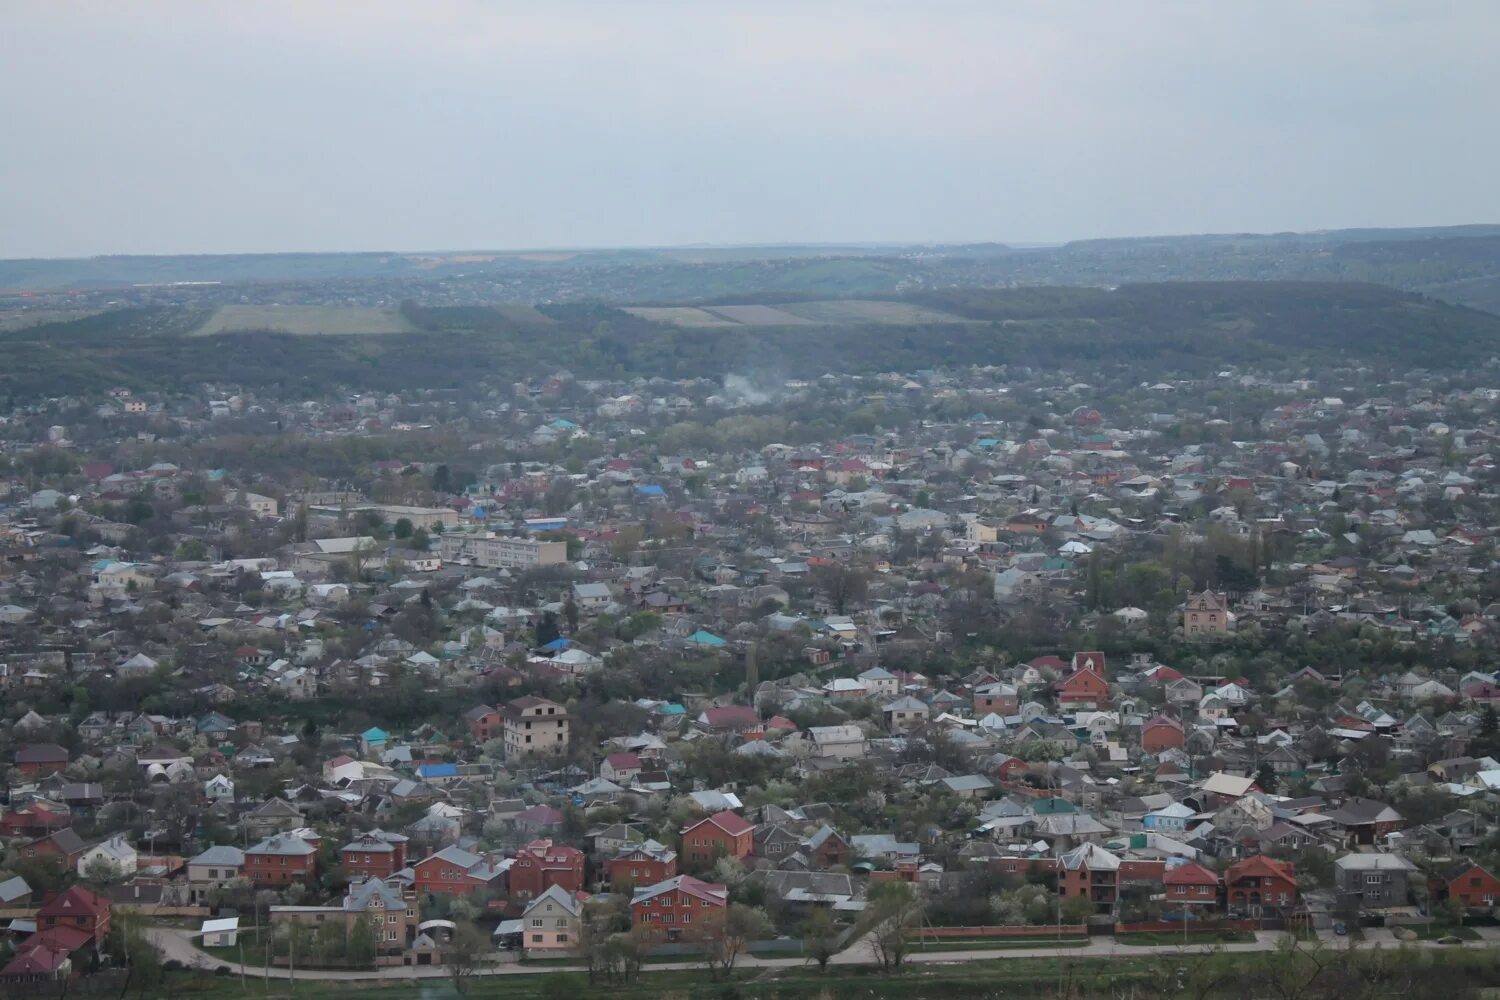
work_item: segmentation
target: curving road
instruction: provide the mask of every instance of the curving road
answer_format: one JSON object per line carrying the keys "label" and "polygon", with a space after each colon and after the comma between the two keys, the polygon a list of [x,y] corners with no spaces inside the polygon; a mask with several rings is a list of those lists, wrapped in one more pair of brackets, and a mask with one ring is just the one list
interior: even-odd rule
{"label": "curving road", "polygon": [[[1075,958],[1106,959],[1161,954],[1204,953],[1218,949],[1229,953],[1274,951],[1285,935],[1273,931],[1256,933],[1254,942],[1210,944],[1132,946],[1118,944],[1114,937],[1091,937],[1087,946],[1064,948],[1012,948],[908,953],[907,963],[954,963],[1011,958]],[[171,927],[150,927],[145,932],[167,960],[175,960],[189,967],[210,969],[225,965],[235,976],[289,978],[288,969],[245,965],[221,960],[200,950],[192,941],[197,932]],[[338,970],[298,969],[296,978],[306,980],[367,980],[394,981],[446,977],[449,973],[443,965],[369,970]],[[528,965],[509,961],[477,970],[474,975],[528,975],[585,970],[582,966]],[[834,965],[876,964],[873,950],[867,938],[860,938],[831,960]],[[808,964],[805,958],[767,958],[749,955],[740,958],[736,967],[791,968]],[[1396,942],[1387,936],[1356,942],[1326,934],[1322,941],[1330,947],[1366,949],[1393,946]],[[1433,942],[1413,942],[1413,946],[1441,948],[1485,948],[1500,944],[1500,928],[1478,941],[1444,947]],[[677,963],[653,963],[642,970],[644,974],[659,970],[701,970],[701,963],[681,962]]]}

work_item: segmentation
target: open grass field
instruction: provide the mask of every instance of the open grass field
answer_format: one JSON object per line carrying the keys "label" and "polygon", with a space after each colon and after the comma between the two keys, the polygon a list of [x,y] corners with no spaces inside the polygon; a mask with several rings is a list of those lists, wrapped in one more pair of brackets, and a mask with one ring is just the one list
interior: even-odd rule
{"label": "open grass field", "polygon": [[224,333],[269,331],[304,336],[401,334],[415,331],[413,326],[394,308],[293,305],[227,305],[219,308],[204,324],[193,331],[192,336],[211,336]]}
{"label": "open grass field", "polygon": [[757,326],[780,326],[813,325],[813,321],[774,306],[754,304],[750,305],[726,305],[707,307],[706,311],[744,325]]}
{"label": "open grass field", "polygon": [[769,305],[759,304],[664,307],[625,307],[625,311],[642,318],[687,328],[740,326],[765,327],[878,324],[887,325],[910,325],[934,323],[970,323],[975,322],[947,312],[907,302],[851,299],[847,300],[826,300]]}
{"label": "open grass field", "polygon": [[644,319],[690,328],[707,327],[725,327],[738,325],[736,321],[725,318],[695,307],[626,307],[625,311]]}
{"label": "open grass field", "polygon": [[972,321],[948,313],[907,302],[851,299],[790,303],[777,308],[815,322],[826,323],[877,323],[901,325],[931,323],[963,323]]}

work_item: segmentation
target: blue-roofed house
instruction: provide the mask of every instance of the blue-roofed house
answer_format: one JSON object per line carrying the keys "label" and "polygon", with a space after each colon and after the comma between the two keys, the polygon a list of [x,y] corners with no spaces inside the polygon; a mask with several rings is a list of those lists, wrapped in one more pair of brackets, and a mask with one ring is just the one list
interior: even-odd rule
{"label": "blue-roofed house", "polygon": [[389,740],[389,734],[378,727],[371,727],[362,733],[360,738],[363,751],[368,755],[383,749]]}
{"label": "blue-roofed house", "polygon": [[687,642],[697,645],[713,648],[721,648],[727,645],[726,640],[705,630],[700,629],[687,637]]}
{"label": "blue-roofed house", "polygon": [[440,783],[450,780],[455,780],[459,777],[456,763],[425,763],[417,766],[417,773],[424,781]]}
{"label": "blue-roofed house", "polygon": [[642,497],[651,498],[664,498],[666,494],[662,486],[655,484],[641,484],[636,487],[637,495]]}

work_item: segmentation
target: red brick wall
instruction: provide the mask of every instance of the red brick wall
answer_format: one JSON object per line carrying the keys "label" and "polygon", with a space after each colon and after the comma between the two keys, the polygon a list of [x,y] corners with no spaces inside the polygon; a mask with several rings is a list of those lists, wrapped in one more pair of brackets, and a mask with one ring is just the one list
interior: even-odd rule
{"label": "red brick wall", "polygon": [[608,878],[612,885],[628,882],[638,886],[652,885],[671,878],[677,874],[676,858],[667,862],[648,859],[643,860],[613,859],[607,863]]}

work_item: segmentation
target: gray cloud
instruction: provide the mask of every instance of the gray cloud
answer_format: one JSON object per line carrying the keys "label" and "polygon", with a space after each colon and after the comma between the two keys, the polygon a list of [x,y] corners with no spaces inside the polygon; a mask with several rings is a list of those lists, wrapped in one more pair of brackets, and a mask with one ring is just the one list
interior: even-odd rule
{"label": "gray cloud", "polygon": [[104,4],[5,0],[0,38],[0,255],[507,247],[842,240],[1053,240],[1099,235],[1500,221],[1489,165],[1500,151],[1491,98],[1500,90],[1500,65],[1487,50],[1500,27],[1500,6],[1485,3],[1269,2],[879,2],[489,2],[485,0]]}

